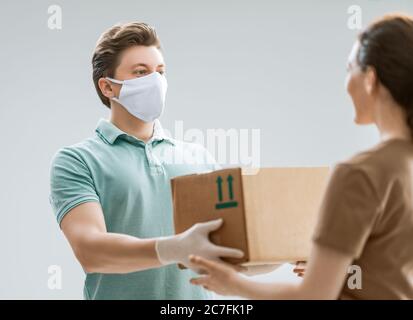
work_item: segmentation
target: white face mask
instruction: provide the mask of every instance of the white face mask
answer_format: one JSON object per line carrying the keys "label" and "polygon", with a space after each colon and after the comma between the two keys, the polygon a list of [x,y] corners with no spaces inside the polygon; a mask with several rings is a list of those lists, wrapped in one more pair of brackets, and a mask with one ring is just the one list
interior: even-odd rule
{"label": "white face mask", "polygon": [[112,99],[120,104],[132,115],[146,122],[150,122],[160,117],[164,109],[167,87],[166,77],[157,72],[154,72],[150,74],[142,77],[122,81],[106,77],[106,79],[114,83],[121,84],[122,86],[119,94],[119,98],[113,97]]}

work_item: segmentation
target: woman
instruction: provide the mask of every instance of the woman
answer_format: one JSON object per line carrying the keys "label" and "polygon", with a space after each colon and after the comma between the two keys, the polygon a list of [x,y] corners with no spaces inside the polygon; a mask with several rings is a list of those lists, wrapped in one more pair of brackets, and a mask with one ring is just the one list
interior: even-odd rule
{"label": "woman", "polygon": [[[360,35],[350,55],[348,66],[347,88],[355,107],[356,115],[355,122],[360,125],[375,124],[380,132],[381,142],[375,147],[336,165],[332,173],[320,211],[320,215],[313,239],[313,248],[304,277],[299,284],[258,283],[240,275],[225,265],[195,256],[189,257],[192,263],[203,270],[204,275],[191,280],[192,284],[226,295],[235,295],[256,299],[413,299],[413,87],[413,18],[408,16],[391,15],[374,22]],[[350,283],[345,279],[349,276],[348,269],[352,266],[351,270],[359,272],[358,279],[362,283]]]}

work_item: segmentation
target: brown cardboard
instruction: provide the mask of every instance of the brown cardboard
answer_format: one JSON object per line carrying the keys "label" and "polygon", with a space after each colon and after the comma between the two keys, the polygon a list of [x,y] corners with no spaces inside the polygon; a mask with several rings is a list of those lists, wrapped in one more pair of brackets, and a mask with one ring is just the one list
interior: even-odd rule
{"label": "brown cardboard", "polygon": [[171,183],[174,209],[175,233],[183,232],[197,222],[202,222],[220,218],[225,219],[222,227],[211,234],[211,241],[219,245],[238,248],[244,251],[245,255],[243,259],[228,259],[229,262],[247,265],[276,264],[286,262],[293,262],[307,259],[310,251],[312,233],[317,219],[317,214],[329,172],[328,167],[303,167],[299,168],[262,168],[254,175],[243,174],[245,169],[238,168],[224,169],[209,173],[183,176],[172,179]]}

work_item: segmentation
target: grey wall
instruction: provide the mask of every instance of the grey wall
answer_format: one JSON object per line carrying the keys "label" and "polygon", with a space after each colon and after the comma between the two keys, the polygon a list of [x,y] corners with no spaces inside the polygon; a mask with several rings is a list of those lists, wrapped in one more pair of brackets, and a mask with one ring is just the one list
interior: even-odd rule
{"label": "grey wall", "polygon": [[[65,1],[4,1],[0,1],[0,90],[1,94],[0,115],[0,216],[0,298],[78,299],[82,297],[83,273],[56,223],[48,202],[50,159],[60,146],[72,144],[92,134],[98,119],[109,115],[96,96],[91,80],[90,58],[95,43],[101,32],[116,22],[135,20],[145,21],[155,26],[162,40],[168,67],[169,92],[166,112],[162,118],[163,125],[173,131],[175,120],[182,120],[185,128],[207,129],[212,128],[261,129],[261,165],[267,166],[331,164],[375,143],[379,137],[373,128],[357,128],[353,123],[353,109],[344,89],[346,57],[358,31],[347,28],[348,8],[352,4],[360,5],[363,11],[363,24],[389,11],[403,11],[413,14],[413,0],[400,0],[226,1]],[[49,30],[47,7],[53,4],[61,5],[63,15],[63,29]],[[49,265],[62,266],[62,290],[50,290],[47,285]],[[262,279],[281,278],[294,281],[289,265]]]}

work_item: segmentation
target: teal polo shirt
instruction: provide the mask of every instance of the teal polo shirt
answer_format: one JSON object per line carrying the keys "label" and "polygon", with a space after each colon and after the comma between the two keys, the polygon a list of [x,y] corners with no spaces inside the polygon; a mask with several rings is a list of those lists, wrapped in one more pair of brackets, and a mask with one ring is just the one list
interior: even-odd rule
{"label": "teal polo shirt", "polygon": [[[52,160],[50,177],[51,181],[50,201],[59,225],[65,215],[74,207],[86,202],[100,202],[108,232],[125,234],[141,238],[150,238],[170,235],[174,234],[173,221],[173,212],[170,183],[170,179],[180,175],[205,172],[217,169],[215,161],[204,148],[196,144],[178,141],[167,136],[164,132],[159,121],[155,121],[153,136],[146,143],[122,131],[109,121],[101,119],[99,122],[94,136],[74,145],[60,149]],[[84,299],[207,299],[211,297],[207,292],[198,286],[192,286],[189,281],[195,274],[189,270],[180,270],[175,264],[162,267],[125,274],[87,273],[84,286]]]}

